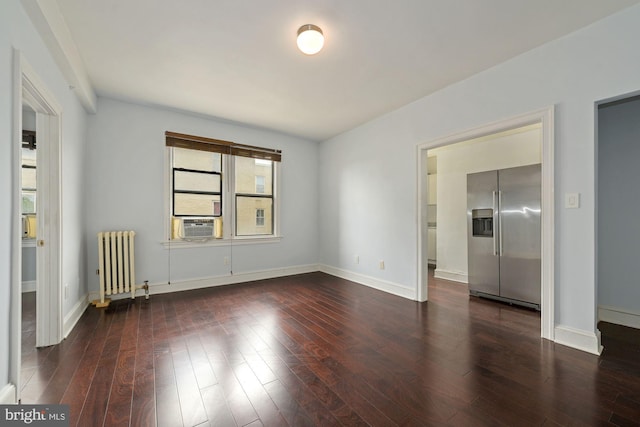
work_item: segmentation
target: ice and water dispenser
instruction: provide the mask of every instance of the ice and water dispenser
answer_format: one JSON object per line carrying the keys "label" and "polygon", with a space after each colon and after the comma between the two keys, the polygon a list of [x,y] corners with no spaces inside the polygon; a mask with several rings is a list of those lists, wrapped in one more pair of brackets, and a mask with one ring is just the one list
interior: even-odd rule
{"label": "ice and water dispenser", "polygon": [[479,237],[493,237],[493,209],[472,209],[472,235]]}

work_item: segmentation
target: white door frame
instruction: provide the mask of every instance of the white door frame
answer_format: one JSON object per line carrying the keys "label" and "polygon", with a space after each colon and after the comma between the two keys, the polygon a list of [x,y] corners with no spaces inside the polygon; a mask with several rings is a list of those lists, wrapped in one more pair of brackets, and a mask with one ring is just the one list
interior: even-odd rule
{"label": "white door frame", "polygon": [[23,105],[29,105],[36,113],[36,132],[38,143],[36,187],[37,187],[37,204],[36,269],[37,273],[36,318],[36,346],[41,347],[57,344],[62,340],[63,322],[62,310],[61,225],[61,106],[27,61],[19,50],[14,49],[13,120],[13,184],[12,210],[13,224],[11,238],[12,255],[11,270],[11,323],[10,380],[16,387],[16,402],[20,399],[21,340],[22,268],[21,203],[21,163],[22,111]]}
{"label": "white door frame", "polygon": [[555,292],[554,277],[554,119],[554,106],[550,107],[463,132],[448,136],[418,145],[417,150],[417,167],[418,171],[417,200],[418,239],[417,246],[418,285],[416,291],[416,301],[428,301],[427,228],[427,204],[428,197],[427,174],[427,150],[485,136],[536,123],[541,123],[542,127],[542,198],[541,263],[542,275],[541,298],[541,337],[554,341],[555,310],[554,299]]}

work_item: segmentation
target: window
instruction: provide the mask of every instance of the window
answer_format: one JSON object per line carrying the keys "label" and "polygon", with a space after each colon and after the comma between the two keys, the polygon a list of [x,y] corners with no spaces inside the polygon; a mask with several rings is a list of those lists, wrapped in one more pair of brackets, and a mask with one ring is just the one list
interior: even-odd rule
{"label": "window", "polygon": [[181,148],[173,148],[172,159],[172,190],[173,195],[172,206],[172,216],[177,217],[193,216],[204,217],[221,216],[222,190],[222,155],[218,153],[213,153]]}
{"label": "window", "polygon": [[[273,234],[272,220],[273,216],[273,162],[257,159],[242,157],[235,157],[235,193],[236,215],[236,236],[243,236]],[[258,212],[262,212],[261,225],[258,221]],[[263,181],[261,187],[256,184],[261,180]]]}
{"label": "window", "polygon": [[22,166],[21,170],[22,178],[21,201],[22,207],[22,214],[36,214],[36,153],[35,132],[31,131],[23,131],[22,154]]}
{"label": "window", "polygon": [[256,209],[256,226],[259,227],[263,227],[265,223],[264,221],[265,219],[265,211],[263,208],[260,208]]}
{"label": "window", "polygon": [[259,194],[263,194],[265,191],[265,177],[263,176],[256,176],[255,178],[256,182],[255,187],[256,188],[255,192]]}
{"label": "window", "polygon": [[275,235],[275,172],[281,157],[280,151],[237,144],[231,142],[166,132],[167,145],[170,150],[171,177],[170,181],[172,230],[175,226],[175,221],[185,217],[216,217],[233,219],[228,223],[223,221],[224,233],[223,238],[246,237],[266,237]]}

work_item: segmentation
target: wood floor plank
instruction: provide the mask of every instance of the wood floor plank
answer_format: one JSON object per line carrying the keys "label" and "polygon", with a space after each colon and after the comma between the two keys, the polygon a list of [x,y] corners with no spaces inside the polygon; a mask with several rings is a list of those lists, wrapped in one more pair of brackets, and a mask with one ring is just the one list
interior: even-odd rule
{"label": "wood floor plank", "polygon": [[175,371],[173,365],[173,360],[168,342],[164,342],[159,348],[154,348],[155,397],[156,401],[156,418],[158,426],[183,426],[183,419],[175,377]]}
{"label": "wood floor plank", "polygon": [[637,425],[640,418],[640,331],[604,323],[600,325],[605,352],[599,357],[540,339],[540,313],[469,296],[465,285],[429,278],[429,303],[417,303],[318,272],[235,285],[152,296],[150,300],[116,300],[108,310],[89,307],[64,343],[44,349],[33,349],[34,312],[24,298],[23,403],[69,403],[71,425],[190,426],[320,426],[335,425],[418,426]]}
{"label": "wood floor plank", "polygon": [[230,409],[227,404],[221,385],[215,384],[202,390],[202,397],[206,412],[207,412],[208,420],[212,426],[236,426],[235,421]]}
{"label": "wood floor plank", "polygon": [[187,350],[182,350],[177,352],[172,352],[174,370],[175,372],[176,383],[184,425],[193,426],[201,424],[208,420],[202,400],[199,386]]}
{"label": "wood floor plank", "polygon": [[259,418],[245,391],[234,374],[232,365],[230,365],[225,355],[221,352],[207,354],[214,372],[224,393],[227,403],[236,422],[239,426],[244,426],[258,419]]}
{"label": "wood floor plank", "polygon": [[117,333],[117,329],[114,328],[105,342],[105,346],[99,360],[88,391],[78,421],[78,426],[93,425],[101,425],[103,424],[110,392],[113,381],[118,359],[118,350],[120,343],[121,335]]}
{"label": "wood floor plank", "polygon": [[154,369],[153,333],[152,310],[148,300],[136,300],[138,311],[138,323],[135,367],[133,383],[133,391],[131,409],[131,426],[156,426],[156,409]]}

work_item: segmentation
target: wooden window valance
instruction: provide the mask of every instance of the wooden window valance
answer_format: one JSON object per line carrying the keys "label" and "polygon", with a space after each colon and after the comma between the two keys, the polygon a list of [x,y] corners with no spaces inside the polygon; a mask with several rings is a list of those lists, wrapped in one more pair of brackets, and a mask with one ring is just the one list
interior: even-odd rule
{"label": "wooden window valance", "polygon": [[215,139],[178,133],[167,131],[165,132],[166,142],[166,146],[227,154],[237,156],[268,160],[280,162],[282,154],[280,150],[266,148],[239,144],[229,141]]}

